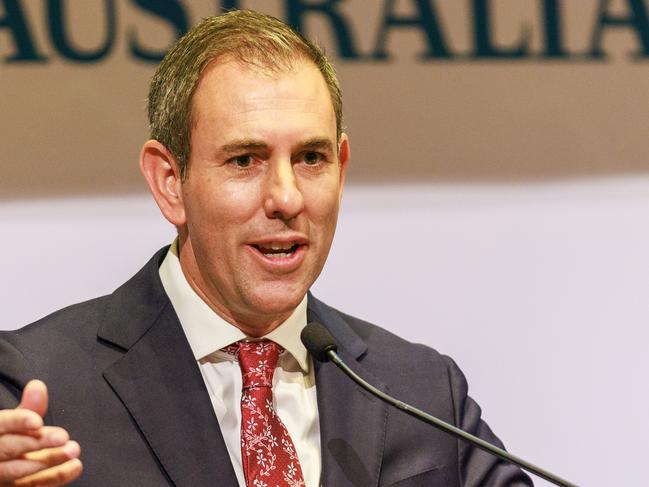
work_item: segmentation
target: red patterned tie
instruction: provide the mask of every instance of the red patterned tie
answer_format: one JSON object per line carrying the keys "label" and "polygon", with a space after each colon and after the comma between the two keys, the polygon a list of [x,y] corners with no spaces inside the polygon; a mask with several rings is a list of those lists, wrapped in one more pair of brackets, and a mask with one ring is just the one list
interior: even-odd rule
{"label": "red patterned tie", "polygon": [[241,405],[241,435],[242,463],[247,487],[304,487],[305,485],[296,450],[287,430],[274,410],[272,395],[272,379],[279,355],[282,350],[280,346],[270,340],[249,342],[239,342],[236,352],[241,369],[243,382]]}

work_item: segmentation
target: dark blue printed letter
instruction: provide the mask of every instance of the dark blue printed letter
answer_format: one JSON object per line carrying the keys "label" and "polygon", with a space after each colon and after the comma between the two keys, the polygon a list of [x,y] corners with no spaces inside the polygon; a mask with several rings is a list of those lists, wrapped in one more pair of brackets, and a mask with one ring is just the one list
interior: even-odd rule
{"label": "dark blue printed letter", "polygon": [[590,56],[594,58],[601,58],[606,57],[601,47],[602,39],[602,34],[605,28],[614,27],[631,27],[636,34],[641,44],[642,49],[633,53],[638,57],[645,57],[649,56],[649,21],[645,7],[642,0],[627,0],[629,7],[629,15],[625,16],[612,15],[609,11],[610,0],[600,0],[597,19],[592,38]]}
{"label": "dark blue printed letter", "polygon": [[493,43],[491,36],[491,30],[492,26],[491,19],[491,0],[473,0],[473,19],[475,50],[473,56],[483,58],[516,58],[525,57],[528,53],[529,34],[530,34],[528,26],[523,26],[521,34],[521,39],[518,45],[512,48],[506,49],[498,49]]}
{"label": "dark blue printed letter", "polygon": [[287,0],[287,22],[300,32],[304,34],[304,28],[303,17],[308,12],[315,12],[326,15],[331,24],[337,41],[339,56],[346,59],[357,59],[360,57],[355,46],[352,36],[352,33],[344,17],[336,8],[337,4],[342,0],[328,0],[306,3],[302,0]]}
{"label": "dark blue printed letter", "polygon": [[50,30],[52,41],[58,52],[64,57],[69,60],[77,62],[94,62],[99,60],[106,56],[110,51],[114,43],[116,31],[116,17],[114,0],[104,0],[104,9],[107,20],[107,31],[105,41],[103,45],[93,50],[83,50],[73,46],[66,30],[66,21],[65,17],[66,7],[65,0],[48,0],[48,15]]}
{"label": "dark blue printed letter", "polygon": [[396,0],[387,0],[384,6],[382,20],[375,47],[373,57],[377,59],[384,59],[388,57],[385,47],[388,32],[394,28],[418,28],[425,36],[429,50],[421,56],[425,59],[436,58],[452,58],[453,56],[447,47],[442,29],[437,20],[437,16],[433,6],[428,0],[415,0],[414,3],[418,14],[410,16],[397,15],[394,11]]}
{"label": "dark blue printed letter", "polygon": [[[165,20],[175,30],[176,38],[180,38],[188,29],[188,21],[182,6],[175,0],[133,0],[139,7]],[[163,58],[170,46],[162,50],[149,50],[142,47],[138,41],[135,29],[131,28],[128,32],[128,42],[131,53],[135,58],[149,62],[157,63]]]}
{"label": "dark blue printed letter", "polygon": [[37,51],[20,3],[16,0],[4,0],[0,2],[3,6],[4,16],[0,16],[0,29],[5,28],[12,34],[15,46],[15,52],[5,59],[8,63],[19,62],[42,62],[47,60],[43,55],[38,53]]}

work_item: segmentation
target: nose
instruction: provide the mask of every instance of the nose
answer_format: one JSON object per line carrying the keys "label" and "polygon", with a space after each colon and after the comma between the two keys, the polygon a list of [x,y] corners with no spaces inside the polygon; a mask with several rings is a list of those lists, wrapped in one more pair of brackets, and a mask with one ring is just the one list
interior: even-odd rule
{"label": "nose", "polygon": [[283,160],[272,163],[266,176],[264,196],[264,210],[268,218],[279,219],[286,221],[290,220],[300,214],[304,208],[304,199],[295,174],[293,166],[290,160]]}

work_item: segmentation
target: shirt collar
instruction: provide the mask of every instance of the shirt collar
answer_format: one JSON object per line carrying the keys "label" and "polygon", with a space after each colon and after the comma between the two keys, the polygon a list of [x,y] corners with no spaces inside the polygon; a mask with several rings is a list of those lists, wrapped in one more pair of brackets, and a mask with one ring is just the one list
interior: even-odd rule
{"label": "shirt collar", "polygon": [[[197,361],[235,342],[248,338],[240,329],[229,323],[212,310],[192,288],[185,277],[180,265],[178,253],[177,239],[171,246],[160,267],[159,272],[163,287],[179,319],[195,358]],[[293,356],[305,374],[309,372],[309,364],[308,353],[300,339],[300,333],[306,325],[307,317],[307,300],[306,295],[287,320],[264,337],[277,343]]]}
{"label": "shirt collar", "polygon": [[303,372],[308,373],[309,369],[308,351],[303,344],[300,338],[301,331],[306,326],[307,320],[307,298],[306,295],[286,321],[281,324],[264,337],[277,343],[295,358]]}

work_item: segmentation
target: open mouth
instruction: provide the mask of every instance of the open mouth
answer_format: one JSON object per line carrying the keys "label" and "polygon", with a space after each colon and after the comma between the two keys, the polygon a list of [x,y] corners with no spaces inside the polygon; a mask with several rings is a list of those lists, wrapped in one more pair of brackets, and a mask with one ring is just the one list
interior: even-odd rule
{"label": "open mouth", "polygon": [[299,248],[300,244],[293,242],[269,242],[267,243],[252,245],[266,257],[270,259],[283,259],[291,257]]}

